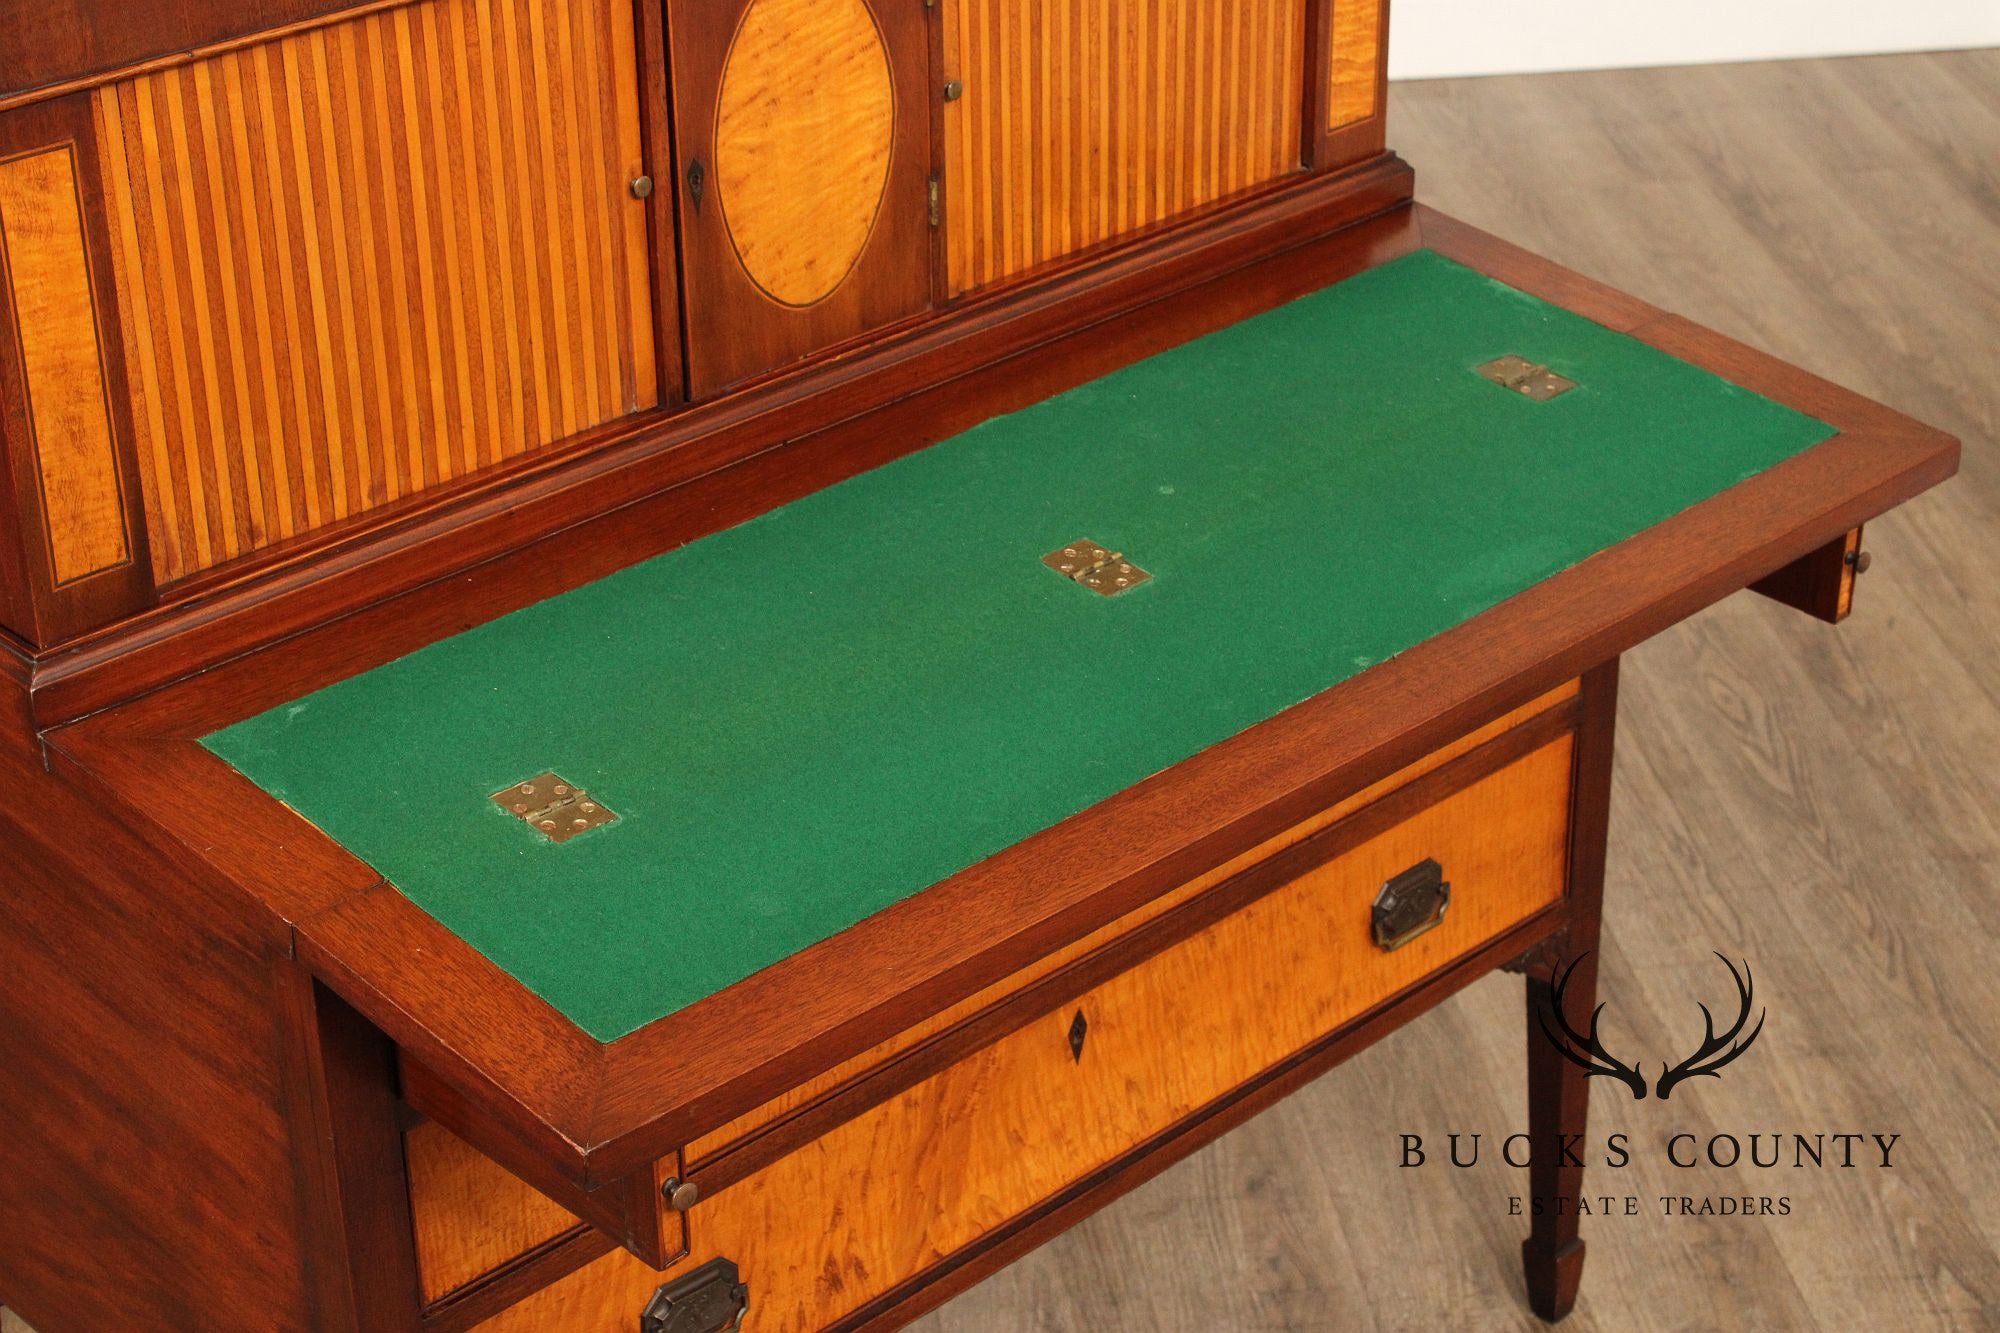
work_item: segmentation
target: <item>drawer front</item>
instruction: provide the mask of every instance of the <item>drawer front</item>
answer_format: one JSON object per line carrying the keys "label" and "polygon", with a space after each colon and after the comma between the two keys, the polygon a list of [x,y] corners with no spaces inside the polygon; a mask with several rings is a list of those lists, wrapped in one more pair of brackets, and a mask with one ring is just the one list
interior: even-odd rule
{"label": "drawer front", "polygon": [[433,1121],[423,1122],[404,1134],[404,1158],[422,1297],[427,1305],[446,1298],[582,1225],[573,1215]]}
{"label": "drawer front", "polygon": [[[738,1264],[762,1330],[818,1329],[863,1306],[1180,1122],[1353,1019],[1560,899],[1565,881],[1572,741],[1563,735],[881,1104],[700,1204],[689,1214],[693,1252],[668,1278],[719,1255]],[[628,1330],[663,1276],[621,1253],[608,1256],[545,1289],[482,1327],[494,1330]],[[1438,926],[1389,951],[1373,939],[1370,908],[1385,882],[1426,859],[1438,861],[1452,887],[1451,906]]]}

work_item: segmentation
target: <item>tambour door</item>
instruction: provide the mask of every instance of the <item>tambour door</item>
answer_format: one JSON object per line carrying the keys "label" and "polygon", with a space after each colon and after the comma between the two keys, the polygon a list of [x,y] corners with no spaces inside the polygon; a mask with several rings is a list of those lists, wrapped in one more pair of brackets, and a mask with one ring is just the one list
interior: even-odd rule
{"label": "tambour door", "polygon": [[105,263],[92,268],[94,288],[115,296],[128,391],[112,395],[113,416],[131,421],[155,581],[164,586],[557,446],[674,397],[673,377],[658,374],[655,287],[646,191],[633,185],[649,168],[631,0],[415,0],[258,35],[227,49],[120,75],[87,93],[91,152],[77,152],[77,189],[103,213]]}
{"label": "tambour door", "polygon": [[923,4],[885,0],[680,0],[669,9],[691,393],[704,394],[927,308],[931,297],[929,37]]}
{"label": "tambour door", "polygon": [[955,297],[1029,275],[1065,260],[1124,241],[1305,169],[1302,131],[1313,6],[1303,0],[1057,0],[1032,6],[1013,0],[935,0],[940,25],[942,184],[946,295]]}

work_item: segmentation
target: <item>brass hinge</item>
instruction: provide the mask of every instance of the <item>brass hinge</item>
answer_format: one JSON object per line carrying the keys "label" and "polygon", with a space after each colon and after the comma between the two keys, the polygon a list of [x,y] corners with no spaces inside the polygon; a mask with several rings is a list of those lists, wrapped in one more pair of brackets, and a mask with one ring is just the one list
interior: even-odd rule
{"label": "brass hinge", "polygon": [[1486,379],[1538,402],[1543,402],[1560,396],[1576,388],[1575,382],[1523,357],[1509,354],[1476,367],[1476,373]]}
{"label": "brass hinge", "polygon": [[1115,596],[1149,580],[1152,576],[1129,562],[1121,553],[1113,552],[1085,538],[1069,543],[1044,557],[1043,563],[1069,579],[1104,596]]}
{"label": "brass hinge", "polygon": [[552,772],[545,773],[495,793],[491,799],[504,810],[520,819],[555,843],[560,844],[591,830],[617,821],[618,816],[587,793]]}
{"label": "brass hinge", "polygon": [[938,176],[934,174],[929,177],[927,192],[929,225],[934,228],[941,226],[942,216],[941,184]]}

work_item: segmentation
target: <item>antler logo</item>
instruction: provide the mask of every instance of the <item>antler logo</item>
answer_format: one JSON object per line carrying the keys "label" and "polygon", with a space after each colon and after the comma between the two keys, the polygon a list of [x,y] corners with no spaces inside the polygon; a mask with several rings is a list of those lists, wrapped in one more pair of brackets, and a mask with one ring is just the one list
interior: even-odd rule
{"label": "antler logo", "polygon": [[[1637,1100],[1645,1100],[1648,1086],[1640,1065],[1629,1065],[1605,1052],[1599,1033],[1600,1021],[1605,1005],[1600,1002],[1592,1013],[1588,1032],[1579,1033],[1566,1018],[1565,996],[1570,980],[1587,953],[1554,970],[1546,1001],[1537,1010],[1538,1023],[1545,1037],[1562,1057],[1585,1071],[1589,1077],[1613,1077],[1626,1086]],[[1669,1098],[1674,1087],[1693,1077],[1717,1077],[1719,1070],[1746,1052],[1760,1035],[1767,1010],[1758,1015],[1756,1025],[1743,1036],[1753,1003],[1753,988],[1749,965],[1746,960],[1740,973],[1728,958],[1717,952],[1735,983],[1739,999],[1739,1014],[1727,1030],[1718,1035],[1713,1014],[1706,1004],[1700,1004],[1706,1033],[1699,1049],[1678,1064],[1669,1066],[1664,1063],[1653,1090],[1662,1101]]]}

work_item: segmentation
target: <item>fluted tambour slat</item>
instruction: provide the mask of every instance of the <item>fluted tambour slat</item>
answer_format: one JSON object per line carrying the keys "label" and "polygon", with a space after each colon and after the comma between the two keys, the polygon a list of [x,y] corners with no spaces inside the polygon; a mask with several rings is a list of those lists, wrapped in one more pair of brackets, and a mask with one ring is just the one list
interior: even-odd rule
{"label": "fluted tambour slat", "polygon": [[631,4],[613,0],[422,0],[412,4],[106,86],[94,96],[155,570],[161,581],[182,577],[550,444],[658,402],[645,214],[627,187],[642,168]]}
{"label": "fluted tambour slat", "polygon": [[945,194],[949,288],[953,294],[994,283],[1300,169],[1305,0],[943,0],[945,78],[962,83],[963,96],[945,106]]}

